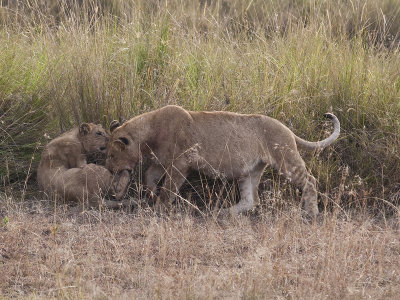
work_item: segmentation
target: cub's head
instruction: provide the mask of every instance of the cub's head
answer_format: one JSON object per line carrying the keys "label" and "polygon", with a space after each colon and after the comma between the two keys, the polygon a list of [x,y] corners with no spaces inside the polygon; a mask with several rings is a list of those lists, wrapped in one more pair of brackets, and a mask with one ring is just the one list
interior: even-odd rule
{"label": "cub's head", "polygon": [[113,173],[118,173],[124,170],[133,170],[140,159],[140,142],[130,131],[129,135],[124,125],[120,127],[120,125],[117,121],[113,121],[110,125],[111,138],[108,144],[107,149],[106,168],[110,170]]}
{"label": "cub's head", "polygon": [[90,123],[82,123],[79,127],[78,137],[82,145],[83,149],[86,154],[97,152],[105,153],[109,137],[109,136],[101,125]]}

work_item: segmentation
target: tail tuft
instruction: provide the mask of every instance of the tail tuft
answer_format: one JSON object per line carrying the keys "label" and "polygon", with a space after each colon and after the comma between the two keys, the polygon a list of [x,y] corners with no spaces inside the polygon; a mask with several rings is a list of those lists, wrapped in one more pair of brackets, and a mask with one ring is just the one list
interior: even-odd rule
{"label": "tail tuft", "polygon": [[331,120],[332,120],[336,117],[331,113],[326,113],[323,115],[326,119],[327,118]]}
{"label": "tail tuft", "polygon": [[314,142],[307,141],[298,137],[295,135],[296,142],[298,146],[304,149],[309,150],[322,149],[330,145],[339,137],[340,131],[340,123],[336,116],[334,114],[330,113],[325,113],[324,116],[332,121],[334,128],[334,130],[330,136],[322,141]]}

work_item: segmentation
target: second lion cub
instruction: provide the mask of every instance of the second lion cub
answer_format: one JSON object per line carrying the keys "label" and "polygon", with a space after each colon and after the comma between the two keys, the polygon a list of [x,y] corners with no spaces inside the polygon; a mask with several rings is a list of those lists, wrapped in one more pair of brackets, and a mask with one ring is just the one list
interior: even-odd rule
{"label": "second lion cub", "polygon": [[99,165],[86,163],[86,155],[90,153],[99,152],[105,152],[108,139],[108,135],[102,127],[103,126],[90,123],[83,123],[82,125],[67,132],[56,138],[47,144],[42,154],[37,173],[38,181],[40,188],[48,194],[58,196],[72,202],[87,202],[88,207],[97,207],[101,204],[111,208],[116,208],[121,206],[121,202],[102,199],[105,195],[110,192],[118,201],[124,194],[129,184],[130,174],[126,171],[114,176],[104,167]]}

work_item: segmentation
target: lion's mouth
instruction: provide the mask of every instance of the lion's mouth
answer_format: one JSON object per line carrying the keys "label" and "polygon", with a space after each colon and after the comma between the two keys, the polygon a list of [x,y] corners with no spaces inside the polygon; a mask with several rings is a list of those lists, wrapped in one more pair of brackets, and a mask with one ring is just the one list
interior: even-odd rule
{"label": "lion's mouth", "polygon": [[133,168],[129,167],[124,168],[122,171],[126,171],[131,172],[133,171]]}
{"label": "lion's mouth", "polygon": [[122,170],[125,170],[131,173],[132,173],[135,168],[136,164],[132,164],[134,165],[128,165]]}
{"label": "lion's mouth", "polygon": [[[127,171],[131,174],[133,171],[134,170],[130,167],[126,167],[124,168],[120,168],[122,169],[116,168],[113,169],[112,167],[110,170],[113,174],[120,174],[125,171]],[[107,169],[107,164],[106,167]]]}
{"label": "lion's mouth", "polygon": [[120,172],[122,172],[126,171],[131,175],[133,172],[133,170],[131,169],[125,169]]}

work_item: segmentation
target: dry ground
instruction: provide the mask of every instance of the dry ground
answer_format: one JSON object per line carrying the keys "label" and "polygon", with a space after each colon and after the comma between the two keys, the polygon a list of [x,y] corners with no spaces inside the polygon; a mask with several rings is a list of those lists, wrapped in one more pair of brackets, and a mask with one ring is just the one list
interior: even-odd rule
{"label": "dry ground", "polygon": [[161,216],[148,209],[141,209],[131,213],[120,211],[93,211],[74,215],[60,208],[53,211],[38,203],[27,208],[5,200],[1,202],[0,213],[2,223],[0,230],[0,297],[47,298],[51,297],[74,298],[140,298],[260,298],[355,299],[365,298],[380,299],[396,298],[400,293],[400,241],[398,216],[387,219],[374,217],[359,213],[346,217],[333,213],[322,215],[317,224],[310,225],[302,221],[296,208],[289,209],[273,214],[269,213],[255,214],[218,222],[211,217],[200,217],[190,213],[175,213],[168,216]]}

